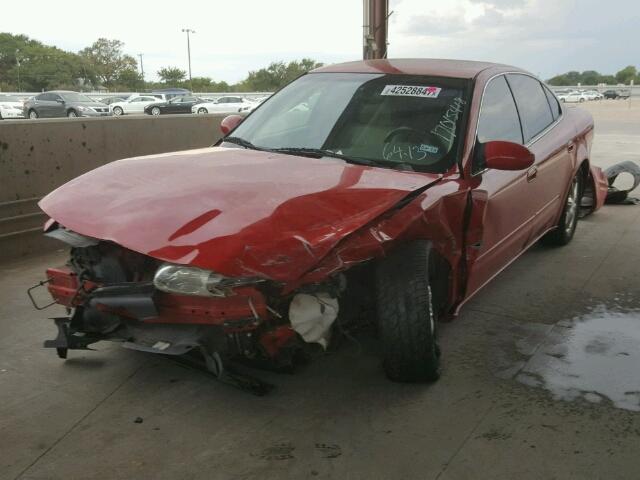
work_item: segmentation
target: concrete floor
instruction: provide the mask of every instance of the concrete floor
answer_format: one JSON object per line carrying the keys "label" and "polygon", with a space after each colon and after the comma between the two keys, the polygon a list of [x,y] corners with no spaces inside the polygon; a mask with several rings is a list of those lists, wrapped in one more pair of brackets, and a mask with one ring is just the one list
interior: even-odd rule
{"label": "concrete floor", "polygon": [[[637,369],[640,333],[640,206],[609,206],[580,223],[574,241],[564,249],[533,248],[465,306],[459,318],[440,329],[444,356],[444,375],[432,386],[391,384],[384,378],[373,343],[347,344],[336,353],[323,356],[296,375],[259,374],[278,388],[262,399],[215,382],[207,376],[156,356],[126,350],[101,342],[95,352],[72,352],[65,363],[40,344],[55,334],[52,322],[45,319],[56,311],[35,312],[28,302],[24,291],[42,277],[44,266],[64,262],[63,252],[0,266],[0,463],[0,479],[290,479],[311,478],[358,479],[640,479],[640,373]],[[640,145],[639,123],[626,122],[623,102],[589,106],[602,123],[594,162],[606,165],[625,155],[636,160]]]}

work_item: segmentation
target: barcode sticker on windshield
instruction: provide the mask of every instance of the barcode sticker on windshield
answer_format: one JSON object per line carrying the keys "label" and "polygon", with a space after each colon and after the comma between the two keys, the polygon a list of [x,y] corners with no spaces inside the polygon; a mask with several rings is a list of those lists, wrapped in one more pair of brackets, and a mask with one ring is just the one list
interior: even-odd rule
{"label": "barcode sticker on windshield", "polygon": [[441,88],[430,86],[421,86],[399,85],[386,85],[380,95],[397,96],[411,96],[416,97],[437,98],[441,92]]}

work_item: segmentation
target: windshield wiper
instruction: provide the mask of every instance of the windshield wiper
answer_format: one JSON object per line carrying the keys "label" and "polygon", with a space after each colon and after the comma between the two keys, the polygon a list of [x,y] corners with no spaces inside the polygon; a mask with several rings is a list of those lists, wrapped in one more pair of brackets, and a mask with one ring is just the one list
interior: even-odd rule
{"label": "windshield wiper", "polygon": [[221,139],[223,143],[226,142],[235,144],[248,149],[259,150],[266,150],[266,149],[258,147],[254,145],[249,141],[240,137],[232,136]]}
{"label": "windshield wiper", "polygon": [[319,158],[325,156],[342,159],[349,163],[371,166],[381,166],[378,162],[368,159],[356,157],[352,157],[326,149],[301,147],[286,147],[282,148],[277,148],[270,150],[279,153],[285,153],[296,154],[305,156],[313,156]]}

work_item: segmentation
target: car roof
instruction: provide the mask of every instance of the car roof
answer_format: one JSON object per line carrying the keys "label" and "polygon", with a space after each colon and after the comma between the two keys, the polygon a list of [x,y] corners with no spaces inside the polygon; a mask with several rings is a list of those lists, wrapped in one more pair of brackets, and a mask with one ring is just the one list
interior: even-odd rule
{"label": "car roof", "polygon": [[421,75],[429,75],[468,79],[474,78],[480,73],[486,70],[493,70],[497,73],[504,71],[511,71],[526,72],[521,69],[511,66],[488,62],[444,59],[379,59],[348,62],[325,66],[315,69],[312,73],[328,72],[333,73],[375,73]]}

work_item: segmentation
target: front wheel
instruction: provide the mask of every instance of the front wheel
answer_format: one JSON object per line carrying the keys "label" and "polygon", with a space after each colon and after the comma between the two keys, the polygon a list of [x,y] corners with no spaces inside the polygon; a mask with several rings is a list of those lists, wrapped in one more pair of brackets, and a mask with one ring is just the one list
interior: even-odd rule
{"label": "front wheel", "polygon": [[579,103],[582,103],[586,100],[584,98],[580,98],[579,101]]}
{"label": "front wheel", "polygon": [[39,117],[38,113],[34,110],[30,110],[28,113],[29,118],[31,119],[35,119],[39,118]]}
{"label": "front wheel", "polygon": [[124,113],[122,108],[120,107],[114,107],[113,110],[113,114],[116,116],[120,116]]}
{"label": "front wheel", "polygon": [[561,246],[566,245],[573,239],[577,225],[579,215],[580,201],[582,194],[582,175],[580,170],[572,180],[565,202],[562,213],[556,228],[545,235],[541,240],[543,244]]}
{"label": "front wheel", "polygon": [[151,110],[151,114],[155,116],[162,114],[159,107],[153,107]]}
{"label": "front wheel", "polygon": [[67,114],[67,117],[70,118],[74,118],[78,117],[78,115],[75,110],[69,110]]}
{"label": "front wheel", "polygon": [[378,328],[384,354],[383,366],[389,379],[400,382],[429,382],[437,380],[440,375],[440,351],[437,341],[437,309],[434,302],[429,274],[429,265],[433,254],[430,242],[416,241],[396,250],[378,263],[375,276]]}
{"label": "front wheel", "polygon": [[207,114],[208,112],[206,108],[199,108],[197,112],[199,114]]}

